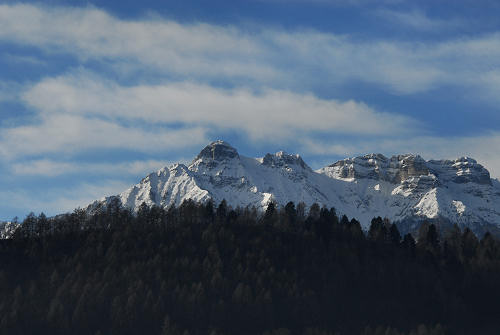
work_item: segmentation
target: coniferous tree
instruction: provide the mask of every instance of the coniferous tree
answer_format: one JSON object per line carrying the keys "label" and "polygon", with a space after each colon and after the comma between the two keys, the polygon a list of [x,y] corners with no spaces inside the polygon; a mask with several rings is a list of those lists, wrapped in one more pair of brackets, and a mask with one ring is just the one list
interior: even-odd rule
{"label": "coniferous tree", "polygon": [[411,234],[406,234],[403,239],[402,244],[403,248],[407,254],[408,256],[413,257],[415,256],[416,248],[416,244],[415,240]]}
{"label": "coniferous tree", "polygon": [[371,220],[371,224],[368,233],[368,239],[373,241],[378,242],[384,241],[386,233],[386,229],[383,221],[381,217],[380,216]]}
{"label": "coniferous tree", "polygon": [[227,208],[227,203],[225,199],[223,199],[217,208],[216,214],[218,219],[221,220],[225,220],[227,213],[228,209]]}
{"label": "coniferous tree", "polygon": [[466,228],[463,233],[462,238],[462,247],[463,255],[465,259],[469,259],[473,258],[476,254],[477,249],[479,244],[478,240],[474,233],[468,228]]}
{"label": "coniferous tree", "polygon": [[425,243],[429,249],[430,248],[433,252],[437,252],[439,248],[439,244],[440,244],[437,230],[435,225],[434,224],[430,224],[428,228],[425,240]]}
{"label": "coniferous tree", "polygon": [[287,219],[291,225],[294,225],[297,219],[297,212],[295,206],[296,205],[292,202],[288,202],[285,206],[285,212]]}
{"label": "coniferous tree", "polygon": [[401,240],[401,235],[396,225],[397,224],[391,224],[389,230],[389,236],[391,243],[396,244],[394,245],[399,245],[399,244]]}

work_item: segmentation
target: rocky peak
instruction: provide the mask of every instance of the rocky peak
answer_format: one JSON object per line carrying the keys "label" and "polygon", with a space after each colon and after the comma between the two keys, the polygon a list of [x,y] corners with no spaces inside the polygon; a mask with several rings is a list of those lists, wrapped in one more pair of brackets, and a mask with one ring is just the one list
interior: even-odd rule
{"label": "rocky peak", "polygon": [[467,157],[462,157],[454,160],[430,160],[428,164],[433,173],[441,179],[444,180],[449,180],[458,183],[466,183],[471,182],[479,184],[488,185],[492,184],[489,171],[486,169],[474,159]]}
{"label": "rocky peak", "polygon": [[217,140],[207,145],[198,155],[195,159],[195,161],[200,160],[207,162],[219,162],[235,158],[239,158],[239,155],[236,149],[226,142],[221,140]]}
{"label": "rocky peak", "polygon": [[488,171],[474,159],[467,157],[463,157],[453,160],[434,160],[426,161],[421,156],[412,154],[397,155],[393,156],[389,159],[381,154],[369,154],[367,155],[341,160],[321,170],[324,173],[338,179],[355,179],[364,178],[387,181],[398,184],[406,180],[411,177],[419,177],[431,175],[435,175],[440,182],[445,182],[466,183],[470,182],[480,184],[491,185],[491,179]]}
{"label": "rocky peak", "polygon": [[380,174],[388,164],[388,160],[383,154],[367,154],[367,155],[344,159],[328,166],[327,168],[335,178],[347,179],[358,178],[380,179]]}
{"label": "rocky peak", "polygon": [[388,181],[392,183],[400,183],[410,177],[428,175],[429,171],[426,165],[426,161],[418,155],[409,154],[392,156],[390,159],[380,153],[376,154],[374,153],[352,158],[348,158],[337,162],[322,170],[335,178],[343,179],[364,178]]}
{"label": "rocky peak", "polygon": [[298,154],[289,154],[283,151],[280,151],[274,154],[267,153],[262,160],[262,164],[266,166],[272,167],[285,168],[292,168],[293,166],[297,166],[303,169],[310,169],[309,167]]}
{"label": "rocky peak", "polygon": [[407,154],[401,155],[392,156],[390,160],[390,167],[395,170],[391,179],[394,182],[401,182],[405,180],[410,177],[426,176],[429,174],[429,170],[426,164],[426,162],[421,156],[412,154]]}

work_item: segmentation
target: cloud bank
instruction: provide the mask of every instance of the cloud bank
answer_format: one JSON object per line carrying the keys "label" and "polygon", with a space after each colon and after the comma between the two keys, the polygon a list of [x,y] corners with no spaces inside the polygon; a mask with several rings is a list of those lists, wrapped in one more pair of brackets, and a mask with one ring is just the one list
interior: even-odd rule
{"label": "cloud bank", "polygon": [[[40,7],[29,5],[0,5],[0,40],[21,45],[36,47],[47,53],[65,53],[76,57],[82,62],[94,60],[110,63],[120,74],[149,71],[156,74],[162,73],[186,79],[207,80],[226,80],[232,82],[243,79],[259,86],[272,86],[278,88],[305,88],[321,79],[327,84],[338,85],[348,82],[362,82],[379,84],[385,89],[398,94],[412,94],[428,91],[443,85],[462,87],[480,92],[498,89],[487,79],[500,65],[500,33],[492,33],[479,36],[455,38],[436,42],[413,42],[393,40],[364,40],[347,36],[302,29],[287,31],[275,28],[246,30],[233,26],[220,26],[202,23],[183,24],[159,18],[145,18],[141,20],[121,20],[97,8]],[[419,11],[409,13],[382,11],[382,15],[421,29],[440,29],[444,22],[430,19]],[[496,103],[499,98],[492,97]]]}

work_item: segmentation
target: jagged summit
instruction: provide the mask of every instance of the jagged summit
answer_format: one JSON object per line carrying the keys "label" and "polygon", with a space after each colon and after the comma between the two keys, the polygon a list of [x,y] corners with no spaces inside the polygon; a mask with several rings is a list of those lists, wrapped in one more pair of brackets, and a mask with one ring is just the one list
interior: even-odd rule
{"label": "jagged summit", "polygon": [[369,154],[352,158],[341,160],[324,168],[319,171],[328,175],[333,178],[342,179],[366,178],[387,181],[393,183],[399,183],[405,180],[409,177],[417,176],[428,175],[429,171],[424,160],[421,156],[412,154],[396,155],[389,158],[379,153],[377,154]]}
{"label": "jagged summit", "polygon": [[273,167],[280,167],[278,168],[286,167],[284,168],[290,167],[297,166],[303,169],[311,169],[302,159],[299,154],[289,154],[284,151],[279,151],[274,154],[267,153],[262,159],[262,164],[266,166]]}
{"label": "jagged summit", "polygon": [[291,201],[296,203],[303,202],[308,206],[317,203],[323,206],[336,208],[337,212],[358,219],[366,229],[372,218],[378,216],[387,217],[392,221],[400,224],[403,231],[413,229],[423,220],[435,220],[467,226],[480,233],[488,227],[496,227],[500,232],[500,182],[491,180],[489,172],[472,158],[464,157],[453,160],[426,160],[415,154],[395,155],[389,158],[381,154],[371,154],[344,159],[314,172],[299,155],[282,151],[259,158],[253,158],[240,155],[236,149],[226,142],[219,140],[206,145],[189,166],[177,164],[150,174],[139,183],[119,195],[101,199],[88,207],[89,211],[101,204],[105,204],[117,198],[122,204],[134,210],[138,209],[142,203],[167,207],[173,204],[180,205],[186,198],[202,202],[211,199],[217,203],[225,199],[230,206],[265,208],[271,200],[282,206]]}
{"label": "jagged summit", "polygon": [[432,160],[426,161],[421,156],[414,154],[393,155],[390,159],[381,154],[369,154],[345,159],[336,162],[318,171],[338,179],[348,179],[365,178],[388,181],[397,184],[402,182],[411,177],[434,176],[442,182],[468,183],[468,182],[491,185],[492,184],[489,172],[480,164],[476,160],[469,157],[463,157],[453,160]]}
{"label": "jagged summit", "polygon": [[453,160],[430,160],[428,163],[434,173],[442,179],[450,180],[456,183],[469,183],[469,182],[486,185],[491,185],[492,183],[489,171],[486,169],[474,159],[467,157],[463,157]]}
{"label": "jagged summit", "polygon": [[203,149],[201,151],[197,156],[194,161],[198,160],[211,161],[216,161],[216,162],[220,161],[227,160],[240,157],[237,150],[228,143],[222,140],[217,140],[209,144]]}

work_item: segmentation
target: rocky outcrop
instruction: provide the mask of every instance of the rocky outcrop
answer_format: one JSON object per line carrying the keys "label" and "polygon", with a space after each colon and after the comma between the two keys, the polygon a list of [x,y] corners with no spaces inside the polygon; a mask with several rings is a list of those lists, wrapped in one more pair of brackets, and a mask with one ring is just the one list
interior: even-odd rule
{"label": "rocky outcrop", "polygon": [[387,181],[393,183],[399,183],[410,177],[417,176],[428,175],[429,171],[424,159],[417,155],[402,155],[392,156],[390,159],[381,154],[370,154],[353,158],[348,158],[337,162],[321,170],[323,173],[327,174],[333,178],[341,179],[366,178],[377,180]]}
{"label": "rocky outcrop", "polygon": [[433,175],[441,182],[468,183],[474,183],[486,185],[491,185],[491,180],[489,172],[473,158],[464,157],[454,160],[435,160],[425,161],[421,156],[409,154],[392,156],[390,159],[381,154],[370,154],[363,156],[341,160],[325,168],[321,169],[322,173],[327,174],[333,178],[341,179],[364,178],[387,181],[396,184],[400,183],[411,177],[417,177]]}
{"label": "rocky outcrop", "polygon": [[401,182],[409,178],[409,177],[426,176],[429,174],[429,170],[424,159],[418,155],[406,154],[408,155],[403,155],[393,156],[390,161],[391,170],[392,169],[396,171],[391,181],[396,183]]}
{"label": "rocky outcrop", "polygon": [[208,145],[203,149],[201,151],[194,160],[200,160],[218,162],[235,158],[239,157],[238,151],[226,142],[219,140],[214,142],[213,142]]}
{"label": "rocky outcrop", "polygon": [[298,154],[293,155],[287,153],[283,151],[280,151],[274,154],[267,153],[262,160],[262,164],[266,166],[278,168],[292,168],[295,166],[299,167],[302,169],[306,169],[310,170],[310,168],[303,160]]}
{"label": "rocky outcrop", "polygon": [[480,164],[474,159],[467,157],[462,157],[455,160],[432,160],[427,163],[434,174],[443,181],[451,181],[457,183],[475,183],[485,185],[491,185],[492,183],[489,172]]}

